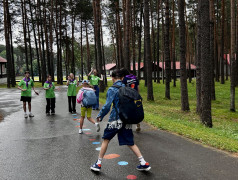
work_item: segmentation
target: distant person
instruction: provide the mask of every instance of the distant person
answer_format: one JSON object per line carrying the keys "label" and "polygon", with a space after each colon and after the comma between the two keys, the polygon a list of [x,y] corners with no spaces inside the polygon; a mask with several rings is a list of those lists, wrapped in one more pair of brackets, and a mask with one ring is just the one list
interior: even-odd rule
{"label": "distant person", "polygon": [[99,157],[95,164],[91,166],[91,170],[96,171],[100,171],[101,169],[102,160],[107,150],[110,141],[116,134],[118,137],[119,145],[127,145],[134,153],[138,158],[140,164],[141,165],[137,166],[137,170],[142,171],[149,171],[151,168],[148,162],[145,161],[139,149],[134,143],[132,128],[131,124],[125,124],[120,120],[118,112],[119,112],[119,95],[118,97],[119,88],[115,87],[114,86],[125,86],[122,82],[123,76],[122,71],[118,70],[114,70],[116,71],[113,71],[112,76],[113,86],[111,87],[108,89],[107,93],[107,97],[105,105],[102,108],[97,117],[97,122],[102,121],[105,116],[107,115],[110,110],[112,105],[112,108],[107,125],[106,129],[104,130],[103,141],[101,147],[100,154],[99,152]]}
{"label": "distant person", "polygon": [[49,74],[47,77],[47,81],[44,84],[45,95],[47,103],[46,108],[46,114],[49,115],[50,115],[50,110],[51,112],[51,114],[54,115],[55,113],[55,94],[54,90],[55,92],[55,86],[53,81],[52,83],[52,78]]}
{"label": "distant person", "polygon": [[83,86],[79,91],[77,97],[77,103],[81,103],[81,114],[80,123],[79,134],[82,134],[83,132],[82,128],[83,126],[85,117],[87,116],[87,118],[91,123],[95,124],[96,128],[97,133],[98,132],[100,131],[100,127],[98,122],[97,124],[92,117],[92,105],[96,104],[96,96],[94,90],[89,85],[89,81],[87,80],[83,80],[82,82],[82,86]]}
{"label": "distant person", "polygon": [[68,88],[67,92],[68,100],[68,104],[69,112],[72,113],[76,113],[76,89],[79,84],[79,83],[75,78],[73,73],[69,73],[71,74],[68,77],[67,84]]}
{"label": "distant person", "polygon": [[103,81],[103,77],[101,74],[101,79],[98,75],[98,73],[96,69],[92,69],[90,73],[89,72],[88,77],[90,81],[90,86],[91,84],[94,88],[97,99],[97,103],[94,107],[93,105],[93,110],[99,110],[99,81]]}
{"label": "distant person", "polygon": [[[129,72],[127,69],[123,68],[121,70],[123,74],[123,78],[124,77],[122,82],[128,87],[130,87],[138,91],[139,94],[139,82],[138,78],[134,75],[130,73]],[[141,129],[140,124],[137,124],[136,130],[138,133]]]}
{"label": "distant person", "polygon": [[29,116],[30,117],[34,117],[34,116],[31,111],[31,89],[33,89],[36,95],[39,95],[39,93],[35,91],[34,82],[31,78],[30,80],[30,73],[29,71],[25,71],[25,77],[20,81],[18,85],[18,89],[22,90],[21,91],[21,97],[20,101],[23,101],[23,105],[24,115],[25,118],[28,118],[28,115],[26,109],[26,102],[28,102]]}

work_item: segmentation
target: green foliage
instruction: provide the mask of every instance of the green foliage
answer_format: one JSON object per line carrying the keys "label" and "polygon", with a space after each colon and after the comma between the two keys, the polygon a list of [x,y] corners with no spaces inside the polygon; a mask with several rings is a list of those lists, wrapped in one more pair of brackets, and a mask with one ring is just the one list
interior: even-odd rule
{"label": "green foliage", "polygon": [[[141,85],[140,90],[141,90],[141,94],[144,100],[145,121],[154,126],[160,129],[169,131],[184,136],[193,140],[198,141],[203,144],[218,148],[224,150],[232,152],[238,152],[238,113],[230,112],[229,108],[230,98],[230,83],[228,82],[224,85],[219,84],[221,83],[216,83],[216,93],[217,101],[212,102],[212,106],[213,128],[208,128],[204,126],[200,123],[200,117],[196,113],[196,84],[194,81],[190,84],[188,84],[189,98],[191,112],[181,112],[180,88],[179,80],[176,88],[171,86],[171,100],[164,99],[165,93],[165,86],[162,84],[154,84],[154,90],[155,102],[150,102],[146,101],[147,93],[147,89]],[[100,95],[100,102],[105,103],[106,96],[106,92]],[[109,86],[113,83],[109,82]]]}

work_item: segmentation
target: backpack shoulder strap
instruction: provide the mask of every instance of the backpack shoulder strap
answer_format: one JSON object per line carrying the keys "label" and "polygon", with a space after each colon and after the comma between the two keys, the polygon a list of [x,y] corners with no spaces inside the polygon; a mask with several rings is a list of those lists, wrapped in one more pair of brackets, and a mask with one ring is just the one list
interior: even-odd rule
{"label": "backpack shoulder strap", "polygon": [[114,85],[110,87],[114,87],[119,89],[123,86],[116,85]]}

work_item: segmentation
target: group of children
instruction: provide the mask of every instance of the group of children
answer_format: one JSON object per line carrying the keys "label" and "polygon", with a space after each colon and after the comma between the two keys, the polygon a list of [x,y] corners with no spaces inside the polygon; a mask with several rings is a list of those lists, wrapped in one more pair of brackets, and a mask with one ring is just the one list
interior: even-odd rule
{"label": "group of children", "polygon": [[[80,123],[79,134],[83,133],[82,129],[85,117],[92,123],[95,124],[96,130],[98,133],[100,130],[99,124],[107,114],[111,111],[107,125],[104,131],[102,144],[98,159],[90,168],[93,171],[100,171],[101,169],[102,160],[107,150],[109,142],[113,139],[116,134],[118,137],[119,145],[127,145],[134,153],[137,156],[140,163],[137,167],[137,170],[142,171],[149,171],[151,168],[148,162],[145,161],[138,147],[134,144],[134,140],[132,128],[132,125],[128,124],[123,124],[118,114],[119,110],[118,103],[119,105],[119,97],[118,95],[119,89],[114,86],[128,86],[135,89],[139,92],[139,82],[137,78],[131,74],[125,69],[113,71],[112,76],[113,86],[108,89],[106,102],[97,116],[96,121],[92,118],[92,111],[95,107],[89,106],[85,106],[83,102],[84,97],[84,93],[87,91],[95,93],[97,101],[98,101],[97,91],[98,83],[101,79],[91,75],[92,70],[89,75],[91,80],[93,79],[93,84],[87,80],[82,80],[82,87],[79,91],[76,97],[76,88],[80,83],[74,79],[74,75],[71,73],[67,80],[68,92],[69,112],[74,113],[76,112],[76,101],[81,104],[81,114]],[[35,90],[33,80],[30,79],[30,74],[27,70],[25,73],[25,77],[19,84],[18,88],[22,91],[21,96],[21,101],[23,101],[23,107],[25,114],[25,118],[29,117],[26,113],[26,102],[28,102],[29,110],[29,116],[31,117],[35,116],[31,112],[31,87],[38,96],[39,94]],[[55,92],[54,94],[55,86],[52,81],[52,77],[48,76],[46,81],[44,85],[44,90],[46,90],[46,95],[45,93],[47,103],[46,108],[46,114],[55,114]],[[137,125],[137,131],[140,131],[140,125]],[[96,104],[96,109],[100,109],[97,106],[97,102]]]}

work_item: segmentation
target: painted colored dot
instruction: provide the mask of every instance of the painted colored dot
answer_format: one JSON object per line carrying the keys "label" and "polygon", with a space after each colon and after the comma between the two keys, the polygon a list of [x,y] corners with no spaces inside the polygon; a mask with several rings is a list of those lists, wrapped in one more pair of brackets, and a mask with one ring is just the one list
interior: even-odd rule
{"label": "painted colored dot", "polygon": [[102,158],[107,159],[112,159],[120,157],[120,155],[116,154],[110,154],[106,155]]}
{"label": "painted colored dot", "polygon": [[83,129],[83,131],[90,131],[92,129]]}
{"label": "painted colored dot", "polygon": [[88,139],[91,141],[95,141],[97,139]]}
{"label": "painted colored dot", "polygon": [[100,151],[101,149],[101,147],[96,148],[97,151]]}
{"label": "painted colored dot", "polygon": [[80,126],[75,126],[78,128],[80,128]]}
{"label": "painted colored dot", "polygon": [[127,163],[129,162],[124,161],[120,161],[119,163],[118,161],[118,165],[124,166],[129,164]]}
{"label": "painted colored dot", "polygon": [[72,114],[72,116],[77,116],[77,114]]}
{"label": "painted colored dot", "polygon": [[88,132],[84,134],[90,135],[88,134],[93,134]]}
{"label": "painted colored dot", "polygon": [[100,142],[94,142],[91,144],[100,144]]}
{"label": "painted colored dot", "polygon": [[129,175],[128,174],[127,179],[131,179],[132,180],[137,179],[137,176],[133,175]]}

